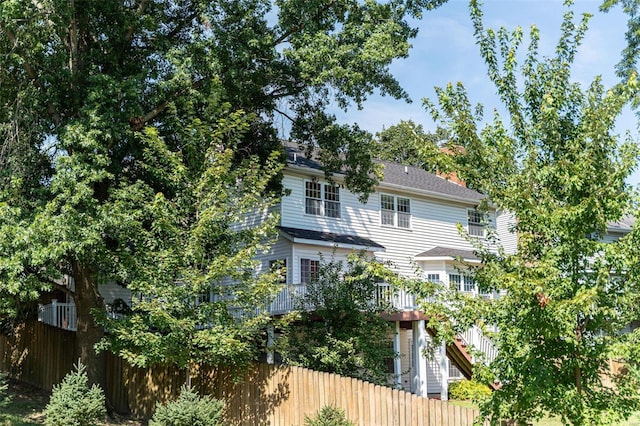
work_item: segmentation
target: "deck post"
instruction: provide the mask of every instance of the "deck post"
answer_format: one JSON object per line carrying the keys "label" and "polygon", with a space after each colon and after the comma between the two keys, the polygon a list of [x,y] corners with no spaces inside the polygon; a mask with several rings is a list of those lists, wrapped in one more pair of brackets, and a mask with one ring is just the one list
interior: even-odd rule
{"label": "deck post", "polygon": [[413,349],[415,364],[413,383],[414,384],[413,388],[417,396],[428,397],[427,376],[427,361],[425,356],[425,352],[427,347],[427,342],[425,320],[412,321],[413,343]]}
{"label": "deck post", "polygon": [[440,363],[441,385],[441,400],[446,401],[448,400],[448,394],[449,372],[449,360],[446,353],[446,343],[447,342],[443,341],[440,346]]}
{"label": "deck post", "polygon": [[396,388],[401,389],[402,387],[402,371],[400,339],[400,322],[395,320],[395,328],[393,340],[393,346],[395,358],[394,359],[394,379]]}
{"label": "deck post", "polygon": [[59,327],[58,320],[57,321],[58,314],[57,303],[57,299],[53,299],[51,302],[51,306],[52,310],[51,317],[52,325],[56,327]]}

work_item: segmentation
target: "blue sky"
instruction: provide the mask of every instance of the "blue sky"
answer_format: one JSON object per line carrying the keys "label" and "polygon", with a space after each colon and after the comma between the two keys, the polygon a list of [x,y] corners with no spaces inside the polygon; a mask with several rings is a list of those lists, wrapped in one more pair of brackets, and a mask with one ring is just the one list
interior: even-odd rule
{"label": "blue sky", "polygon": [[[421,124],[428,130],[434,130],[436,126],[422,106],[422,98],[434,99],[434,87],[460,81],[467,87],[471,103],[483,103],[486,112],[500,106],[493,87],[486,76],[486,68],[480,57],[474,38],[466,0],[450,0],[446,4],[433,11],[426,13],[421,21],[416,22],[419,32],[408,58],[396,61],[392,66],[391,70],[414,101],[410,104],[386,97],[372,96],[360,111],[352,108],[347,112],[336,111],[339,121],[345,123],[356,123],[362,128],[374,133],[401,121],[410,119]],[[625,44],[626,17],[618,8],[605,14],[598,10],[601,0],[576,0],[573,7],[577,17],[583,12],[593,13],[589,28],[573,67],[573,77],[586,87],[596,75],[601,75],[606,86],[617,83],[614,67]],[[560,25],[565,8],[561,0],[486,0],[483,7],[485,28],[497,28],[504,26],[511,30],[520,25],[527,32],[534,23],[540,30],[540,52],[546,55],[552,55],[560,33]],[[630,131],[635,138],[638,134],[636,117],[630,110],[626,110],[617,122],[617,129],[620,134]],[[628,181],[633,184],[640,183],[640,172],[637,171]]]}

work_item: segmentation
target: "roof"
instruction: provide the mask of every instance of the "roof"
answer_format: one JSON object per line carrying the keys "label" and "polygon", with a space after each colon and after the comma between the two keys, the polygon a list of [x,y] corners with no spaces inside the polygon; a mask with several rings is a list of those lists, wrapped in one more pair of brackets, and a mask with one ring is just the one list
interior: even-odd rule
{"label": "roof", "polygon": [[358,246],[370,249],[373,251],[380,251],[386,248],[372,240],[354,235],[349,235],[295,228],[279,226],[278,229],[286,234],[295,242],[306,242],[315,241],[319,242],[330,243],[331,245],[340,244],[351,246]]}
{"label": "roof", "polygon": [[454,260],[458,258],[461,258],[468,261],[480,261],[480,260],[473,250],[469,250],[457,249],[439,246],[435,247],[419,254],[414,258],[417,260],[424,260],[448,258]]}
{"label": "roof", "polygon": [[[412,189],[427,192],[434,195],[447,198],[452,198],[477,204],[486,197],[483,194],[447,180],[437,175],[413,166],[407,166],[397,163],[387,161],[377,160],[376,163],[384,165],[383,174],[383,178],[380,183],[380,187],[397,187],[397,189]],[[297,144],[285,141],[284,145],[287,156],[287,165],[291,167],[306,168],[313,170],[322,170],[322,166],[320,162],[314,158],[307,158],[306,153]]]}
{"label": "roof", "polygon": [[626,216],[615,222],[611,222],[607,224],[607,230],[611,232],[620,232],[627,233],[631,231],[633,226],[635,222],[635,218],[632,216]]}

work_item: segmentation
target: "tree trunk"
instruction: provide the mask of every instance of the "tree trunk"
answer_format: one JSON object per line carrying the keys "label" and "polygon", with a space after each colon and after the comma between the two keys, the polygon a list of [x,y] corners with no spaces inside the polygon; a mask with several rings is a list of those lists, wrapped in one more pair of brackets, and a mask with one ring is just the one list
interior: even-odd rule
{"label": "tree trunk", "polygon": [[73,276],[75,283],[74,301],[76,306],[77,316],[77,344],[80,361],[86,366],[86,370],[90,385],[97,384],[104,390],[106,382],[104,352],[96,353],[94,346],[104,337],[104,327],[95,323],[91,310],[97,309],[104,312],[105,306],[104,301],[98,290],[93,273],[90,269],[78,262],[73,262]]}

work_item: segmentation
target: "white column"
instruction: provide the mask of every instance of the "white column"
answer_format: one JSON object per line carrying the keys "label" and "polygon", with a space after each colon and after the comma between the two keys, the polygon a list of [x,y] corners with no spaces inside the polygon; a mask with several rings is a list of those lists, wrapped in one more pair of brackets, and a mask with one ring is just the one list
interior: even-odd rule
{"label": "white column", "polygon": [[274,364],[275,360],[274,343],[274,326],[270,323],[267,327],[267,349],[266,360],[267,364]]}
{"label": "white column", "polygon": [[393,346],[394,352],[396,356],[394,359],[394,378],[395,384],[398,389],[402,388],[402,366],[401,361],[400,330],[400,322],[395,320],[395,330],[393,340]]}
{"label": "white column", "polygon": [[427,397],[428,392],[427,387],[427,360],[425,356],[425,353],[427,345],[425,322],[424,320],[412,321],[413,343],[413,349],[415,365],[413,381],[415,393],[420,396]]}
{"label": "white column", "polygon": [[448,400],[448,391],[449,369],[449,360],[446,353],[446,342],[443,341],[440,347],[440,361],[441,387],[441,400],[445,401]]}

